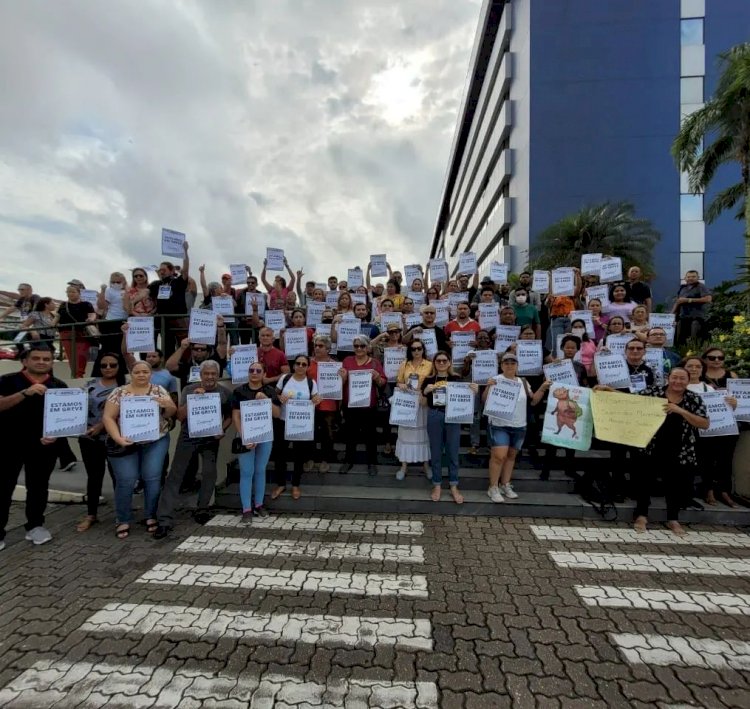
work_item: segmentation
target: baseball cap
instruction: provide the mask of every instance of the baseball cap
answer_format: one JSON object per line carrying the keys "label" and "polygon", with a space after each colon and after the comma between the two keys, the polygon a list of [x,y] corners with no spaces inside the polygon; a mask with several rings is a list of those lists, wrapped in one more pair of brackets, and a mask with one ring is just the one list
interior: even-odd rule
{"label": "baseball cap", "polygon": [[501,358],[501,362],[509,361],[518,362],[517,356],[515,354],[511,353],[505,353]]}
{"label": "baseball cap", "polygon": [[68,281],[67,285],[70,285],[75,286],[79,288],[85,288],[85,286],[82,281],[81,281],[77,279],[73,279],[69,281]]}
{"label": "baseball cap", "polygon": [[490,277],[486,276],[481,280],[481,285],[494,285],[494,282]]}
{"label": "baseball cap", "polygon": [[401,327],[396,323],[392,322],[387,325],[386,330],[387,332],[396,331],[400,331]]}

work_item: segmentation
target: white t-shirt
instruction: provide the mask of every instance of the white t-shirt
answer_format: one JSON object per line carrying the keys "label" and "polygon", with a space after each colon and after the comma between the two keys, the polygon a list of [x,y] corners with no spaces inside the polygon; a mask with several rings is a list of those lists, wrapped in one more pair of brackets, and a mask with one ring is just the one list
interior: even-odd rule
{"label": "white t-shirt", "polygon": [[[282,380],[279,380],[277,387],[280,395],[285,394],[289,394],[291,398],[303,400],[307,400],[311,399],[310,392],[310,387],[307,379],[298,382],[292,375],[282,389],[281,384]],[[286,421],[286,404],[282,404],[280,419]],[[316,380],[312,380],[312,396],[316,395],[318,392]]]}
{"label": "white t-shirt", "polygon": [[687,389],[692,392],[700,394],[709,392],[714,391],[713,387],[703,382],[700,382],[695,384],[688,384]]}
{"label": "white t-shirt", "polygon": [[106,319],[127,319],[128,315],[123,305],[123,299],[125,292],[123,289],[115,289],[107,286],[104,297],[108,305]]}
{"label": "white t-shirt", "polygon": [[[519,396],[517,400],[511,421],[497,419],[492,417],[488,417],[489,423],[494,426],[499,427],[505,426],[515,428],[522,428],[527,426],[528,419],[527,408],[527,386],[524,380],[518,377],[514,380],[521,381],[522,385]],[[509,380],[512,379],[501,374],[496,378],[505,378]]]}

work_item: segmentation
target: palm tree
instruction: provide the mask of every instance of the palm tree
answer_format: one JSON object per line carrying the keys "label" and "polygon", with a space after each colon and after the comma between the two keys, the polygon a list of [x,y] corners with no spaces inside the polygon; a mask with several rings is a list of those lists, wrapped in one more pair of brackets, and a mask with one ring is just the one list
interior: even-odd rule
{"label": "palm tree", "polygon": [[[750,258],[750,147],[750,43],[743,43],[720,55],[722,73],[713,96],[704,106],[686,117],[670,150],[680,170],[688,173],[690,191],[695,194],[706,190],[721,165],[738,162],[741,169],[741,181],[719,193],[705,211],[705,220],[713,222],[722,212],[739,204],[741,208],[737,218],[745,218],[746,257]],[[713,141],[703,149],[703,143],[709,139]]]}
{"label": "palm tree", "polygon": [[660,237],[660,233],[654,229],[649,220],[635,217],[635,207],[629,202],[606,203],[588,206],[575,213],[565,217],[542,232],[531,248],[531,260],[534,268],[549,269],[564,265],[579,264],[582,254],[599,253],[608,256],[622,257],[624,269],[632,265],[639,265],[646,274],[651,270],[653,247]]}

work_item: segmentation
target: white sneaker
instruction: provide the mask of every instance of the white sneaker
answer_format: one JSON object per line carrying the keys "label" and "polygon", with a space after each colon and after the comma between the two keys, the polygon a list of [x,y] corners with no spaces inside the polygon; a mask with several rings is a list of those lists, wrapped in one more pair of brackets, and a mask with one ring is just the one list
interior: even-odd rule
{"label": "white sneaker", "polygon": [[502,494],[509,499],[516,499],[520,496],[513,490],[512,484],[508,483],[500,487]]}
{"label": "white sneaker", "polygon": [[398,468],[400,469],[397,471],[395,476],[397,481],[402,481],[404,480],[406,475],[406,471],[402,468]]}
{"label": "white sneaker", "polygon": [[487,493],[488,497],[492,500],[493,503],[503,503],[504,499],[501,493],[499,488],[497,486],[493,486],[488,488]]}
{"label": "white sneaker", "polygon": [[42,526],[39,526],[32,529],[26,533],[25,538],[27,541],[31,541],[35,545],[40,545],[48,542],[52,540],[52,536],[48,530]]}

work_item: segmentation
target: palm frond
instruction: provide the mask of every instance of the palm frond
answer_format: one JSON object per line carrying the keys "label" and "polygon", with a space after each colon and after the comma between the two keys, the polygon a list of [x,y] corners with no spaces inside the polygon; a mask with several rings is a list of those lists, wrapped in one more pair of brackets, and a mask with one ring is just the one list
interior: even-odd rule
{"label": "palm frond", "polygon": [[[725,211],[731,209],[740,201],[746,198],[745,186],[741,182],[724,189],[716,195],[706,209],[704,217],[707,223],[712,223]],[[744,214],[740,214],[737,218],[744,218]]]}

